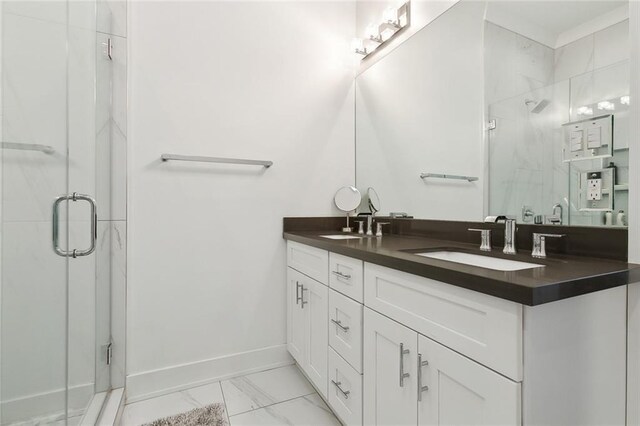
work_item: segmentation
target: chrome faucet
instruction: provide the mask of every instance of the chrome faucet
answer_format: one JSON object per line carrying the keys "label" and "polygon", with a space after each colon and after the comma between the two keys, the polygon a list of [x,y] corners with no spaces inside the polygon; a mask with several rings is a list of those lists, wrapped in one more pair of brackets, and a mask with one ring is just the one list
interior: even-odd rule
{"label": "chrome faucet", "polygon": [[373,211],[371,214],[367,216],[367,228],[366,235],[369,236],[373,236],[373,222],[374,216]]}
{"label": "chrome faucet", "polygon": [[[547,217],[547,221],[552,224],[557,225],[562,225],[563,223],[563,207],[559,202],[552,207],[552,215]],[[557,213],[559,210],[559,214]]]}
{"label": "chrome faucet", "polygon": [[468,231],[480,232],[481,236],[481,243],[480,250],[483,251],[491,251],[491,230],[489,229],[483,229],[469,228]]}
{"label": "chrome faucet", "polygon": [[516,219],[505,219],[505,234],[504,239],[505,243],[504,246],[503,253],[508,254],[516,254]]}
{"label": "chrome faucet", "polygon": [[546,238],[560,238],[566,236],[563,234],[551,234],[537,233],[533,233],[533,240],[532,257],[537,258],[542,258],[542,259],[546,258]]}

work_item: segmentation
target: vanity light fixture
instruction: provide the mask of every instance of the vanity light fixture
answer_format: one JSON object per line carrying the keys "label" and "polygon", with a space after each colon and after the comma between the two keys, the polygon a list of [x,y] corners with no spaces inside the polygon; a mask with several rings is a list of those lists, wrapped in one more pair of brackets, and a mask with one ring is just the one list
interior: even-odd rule
{"label": "vanity light fixture", "polygon": [[582,106],[577,109],[577,114],[580,115],[593,115],[593,108],[585,106]]}
{"label": "vanity light fixture", "polygon": [[599,110],[603,110],[610,111],[615,110],[615,105],[613,102],[607,101],[600,101],[602,102],[598,102],[597,107]]}
{"label": "vanity light fixture", "polygon": [[382,35],[381,37],[379,26],[374,24],[369,24],[366,29],[366,30],[365,34],[367,39],[373,42],[380,44],[384,43],[383,42]]}
{"label": "vanity light fixture", "polygon": [[377,25],[372,23],[367,26],[365,32],[365,39],[358,38],[354,39],[351,46],[353,52],[363,56],[363,59],[379,47],[395,36],[401,30],[409,25],[410,21],[410,2],[406,2],[399,7],[389,7],[384,10],[382,16],[382,22]]}
{"label": "vanity light fixture", "polygon": [[364,45],[364,40],[360,38],[354,38],[351,44],[351,48],[354,53],[359,54],[365,56],[369,53]]}
{"label": "vanity light fixture", "polygon": [[630,105],[630,97],[629,95],[625,95],[625,96],[620,97],[620,103],[623,105]]}

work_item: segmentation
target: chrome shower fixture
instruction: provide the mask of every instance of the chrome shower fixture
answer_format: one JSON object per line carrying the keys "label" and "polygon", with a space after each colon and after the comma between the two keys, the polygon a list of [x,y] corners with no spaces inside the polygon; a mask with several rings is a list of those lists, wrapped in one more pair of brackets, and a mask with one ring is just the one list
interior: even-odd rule
{"label": "chrome shower fixture", "polygon": [[537,114],[543,111],[550,103],[550,101],[546,99],[542,99],[541,101],[537,101],[529,99],[525,99],[525,104],[527,107],[531,107],[531,105],[534,105],[530,112],[533,113]]}

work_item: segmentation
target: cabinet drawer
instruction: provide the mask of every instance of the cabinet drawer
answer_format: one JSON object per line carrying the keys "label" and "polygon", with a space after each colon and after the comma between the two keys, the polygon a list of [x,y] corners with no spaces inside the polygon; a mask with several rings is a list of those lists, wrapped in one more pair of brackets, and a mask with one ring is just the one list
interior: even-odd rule
{"label": "cabinet drawer", "polygon": [[339,292],[357,301],[362,303],[363,299],[363,262],[360,260],[333,253],[329,253],[329,286]]}
{"label": "cabinet drawer", "polygon": [[288,266],[314,279],[323,284],[328,285],[328,253],[327,251],[290,241],[287,241],[287,262]]}
{"label": "cabinet drawer", "polygon": [[333,349],[329,348],[328,360],[329,380],[328,402],[333,410],[338,416],[344,425],[362,425],[362,376],[356,371],[344,360]]}
{"label": "cabinet drawer", "polygon": [[335,291],[330,290],[329,299],[329,345],[349,363],[357,372],[362,372],[362,329],[363,307],[360,303],[354,301]]}
{"label": "cabinet drawer", "polygon": [[365,262],[364,271],[364,281],[365,305],[474,360],[516,381],[522,381],[522,305],[430,279],[417,276]]}

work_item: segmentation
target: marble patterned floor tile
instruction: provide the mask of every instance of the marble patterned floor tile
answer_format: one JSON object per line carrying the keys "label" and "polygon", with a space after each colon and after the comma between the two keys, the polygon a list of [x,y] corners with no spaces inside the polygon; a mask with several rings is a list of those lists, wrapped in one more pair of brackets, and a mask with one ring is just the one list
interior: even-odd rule
{"label": "marble patterned floor tile", "polygon": [[315,393],[315,391],[296,366],[292,365],[223,381],[221,383],[227,408],[228,415],[231,416],[264,407],[299,397]]}
{"label": "marble patterned floor tile", "polygon": [[284,402],[230,417],[231,426],[250,426],[273,425],[310,426],[334,425],[338,426],[342,425],[333,414],[321,398],[316,394],[312,394]]}
{"label": "marble patterned floor tile", "polygon": [[220,382],[206,385],[145,400],[126,405],[123,414],[121,424],[123,426],[135,426],[153,421],[157,419],[182,413],[195,408],[199,408],[214,403],[224,403]]}

